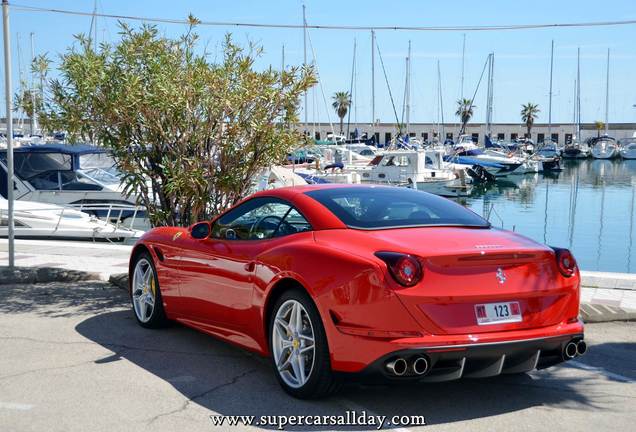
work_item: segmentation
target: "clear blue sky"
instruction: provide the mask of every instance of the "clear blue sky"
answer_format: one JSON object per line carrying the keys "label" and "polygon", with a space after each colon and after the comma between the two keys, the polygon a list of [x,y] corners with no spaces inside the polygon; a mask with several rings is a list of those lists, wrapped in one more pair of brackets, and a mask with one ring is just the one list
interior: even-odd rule
{"label": "clear blue sky", "polygon": [[[531,101],[541,106],[540,123],[547,120],[550,41],[555,39],[553,122],[568,122],[572,121],[574,80],[576,75],[576,48],[581,47],[582,120],[586,122],[604,118],[606,49],[611,48],[612,56],[610,74],[610,122],[636,121],[636,25],[630,26],[487,32],[468,32],[466,46],[465,95],[472,94],[488,52],[495,52],[494,121],[499,122],[519,122],[520,104]],[[99,0],[97,12],[104,13],[169,18],[185,18],[190,13],[203,20],[272,23],[301,23],[303,2],[307,7],[307,19],[310,24],[394,25],[414,26],[471,25],[577,22],[636,19],[636,0],[589,1],[537,1],[522,3],[504,0],[488,1],[406,1],[260,0],[209,1],[125,0]],[[400,116],[404,89],[404,65],[408,42],[412,40],[412,122],[428,122],[437,120],[436,98],[437,84],[436,61],[440,59],[446,120],[453,119],[454,104],[460,93],[460,79],[462,32],[435,32],[378,31],[377,38],[386,66],[390,84]],[[315,111],[317,120],[327,121],[327,110],[322,98],[322,90],[328,100],[335,91],[350,89],[353,40],[358,42],[356,110],[358,122],[370,122],[370,36],[369,31],[309,30],[321,78],[322,89],[316,88],[315,103],[316,109],[312,109],[314,97],[310,97],[310,121]],[[20,36],[23,68],[29,56],[29,32],[35,32],[36,53],[47,52],[53,60],[73,42],[73,34],[89,31],[90,18],[13,10],[11,14],[11,33],[14,52],[14,82],[17,83],[17,32]],[[201,40],[213,54],[225,32],[231,31],[239,42],[256,41],[265,48],[259,67],[281,65],[281,46],[285,44],[286,64],[302,64],[303,48],[302,30],[241,28],[199,27]],[[383,121],[393,121],[394,117],[381,68],[376,61],[376,116]],[[88,11],[93,11],[93,0],[14,0],[13,4]],[[116,20],[100,19],[98,23],[98,38],[111,41],[117,38]],[[484,121],[486,97],[483,84],[476,98],[476,121]],[[178,24],[158,24],[167,35],[176,36],[186,28]],[[329,108],[331,120],[336,121],[335,113]]]}

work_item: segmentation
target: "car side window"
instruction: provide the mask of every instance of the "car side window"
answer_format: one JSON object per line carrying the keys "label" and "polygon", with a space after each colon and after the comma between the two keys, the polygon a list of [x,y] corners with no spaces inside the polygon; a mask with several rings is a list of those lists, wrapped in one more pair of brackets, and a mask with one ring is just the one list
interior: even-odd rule
{"label": "car side window", "polygon": [[216,221],[212,229],[211,238],[231,240],[258,240],[281,236],[312,229],[301,214],[289,204],[276,198],[254,198],[227,213]]}
{"label": "car side window", "polygon": [[311,226],[307,220],[294,208],[291,208],[283,220],[279,225],[277,230],[271,237],[279,237],[300,232],[311,231]]}

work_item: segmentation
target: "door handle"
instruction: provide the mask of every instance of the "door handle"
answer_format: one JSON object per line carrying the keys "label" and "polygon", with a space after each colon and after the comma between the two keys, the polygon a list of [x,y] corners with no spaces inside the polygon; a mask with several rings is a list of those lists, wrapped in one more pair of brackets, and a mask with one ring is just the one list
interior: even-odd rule
{"label": "door handle", "polygon": [[244,266],[244,267],[247,272],[251,272],[254,271],[255,267],[255,263],[256,262],[252,261],[248,263]]}

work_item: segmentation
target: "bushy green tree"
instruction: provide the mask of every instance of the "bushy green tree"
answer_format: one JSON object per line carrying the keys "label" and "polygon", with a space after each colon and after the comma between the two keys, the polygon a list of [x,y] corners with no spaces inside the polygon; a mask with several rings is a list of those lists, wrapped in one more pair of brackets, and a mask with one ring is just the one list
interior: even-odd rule
{"label": "bushy green tree", "polygon": [[197,51],[196,19],[191,17],[191,27],[186,34],[175,40],[161,35],[156,27],[146,25],[136,29],[121,23],[120,40],[115,45],[102,44],[96,51],[89,39],[79,36],[76,44],[61,56],[58,78],[50,80],[40,122],[48,130],[65,130],[71,141],[93,142],[111,148],[119,168],[123,172],[126,191],[137,196],[140,203],[147,207],[153,225],[186,224],[209,218],[237,202],[246,195],[256,175],[264,168],[283,161],[287,153],[304,139],[295,129],[300,96],[317,81],[311,68],[292,67],[280,72],[271,68],[259,72],[253,65],[262,52],[258,46],[238,47],[228,34],[224,40],[222,61],[215,63],[209,61],[207,55]]}

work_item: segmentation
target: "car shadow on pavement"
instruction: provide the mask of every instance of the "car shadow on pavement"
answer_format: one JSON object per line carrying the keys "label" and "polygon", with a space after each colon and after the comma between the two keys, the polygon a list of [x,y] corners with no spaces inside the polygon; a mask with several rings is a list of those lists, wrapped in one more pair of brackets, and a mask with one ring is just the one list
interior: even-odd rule
{"label": "car shadow on pavement", "polygon": [[0,285],[0,313],[35,313],[40,316],[59,318],[76,316],[97,313],[118,306],[122,305],[123,292],[115,289],[110,283],[103,281],[79,281],[77,282],[56,282],[36,284],[26,284]]}
{"label": "car shadow on pavement", "polygon": [[[581,406],[585,409],[604,409],[594,405],[582,391],[593,384],[586,384],[581,376],[560,372],[558,367],[529,375],[501,376],[496,378],[403,386],[368,386],[349,384],[336,396],[316,401],[304,401],[293,399],[282,391],[267,360],[198,332],[178,325],[159,330],[148,330],[138,326],[131,311],[122,309],[95,315],[79,323],[75,328],[81,335],[113,352],[113,354],[97,360],[96,364],[126,360],[168,382],[187,399],[183,405],[155,416],[147,422],[152,423],[164,417],[183,411],[193,402],[221,415],[268,416],[295,415],[344,415],[347,410],[391,416],[397,415],[424,416],[428,424],[443,424],[493,416],[524,410],[535,406],[564,407]],[[309,428],[286,426],[286,430],[301,430]],[[563,372],[572,371],[568,367]],[[314,426],[310,430],[321,429]]]}

